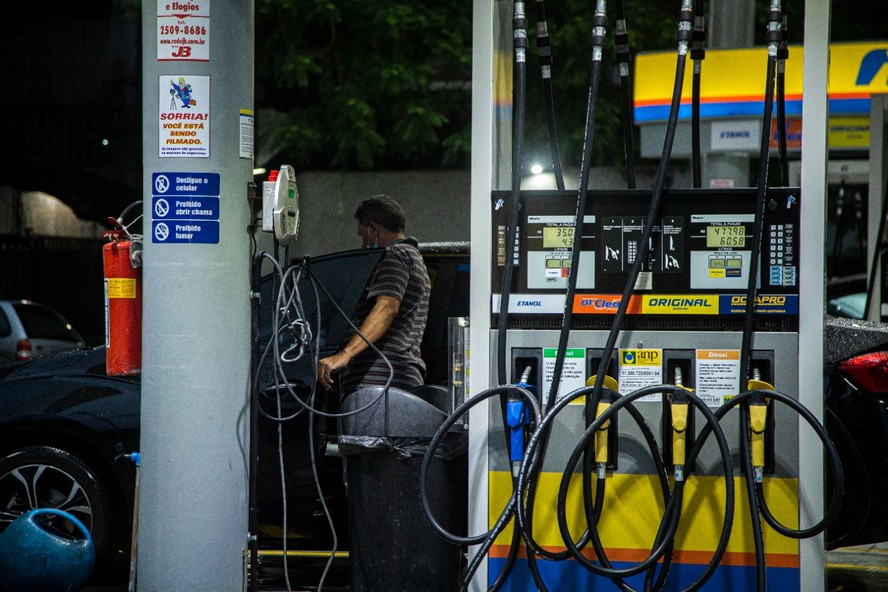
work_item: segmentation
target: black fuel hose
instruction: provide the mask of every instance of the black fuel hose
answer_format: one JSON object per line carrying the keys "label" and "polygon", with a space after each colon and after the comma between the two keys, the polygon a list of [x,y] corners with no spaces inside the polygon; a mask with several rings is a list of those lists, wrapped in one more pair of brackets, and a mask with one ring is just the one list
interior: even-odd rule
{"label": "black fuel hose", "polygon": [[[547,444],[546,435],[557,415],[561,413],[570,402],[581,396],[587,396],[593,392],[593,387],[583,387],[562,398],[545,414],[541,423],[537,426],[532,453],[526,455],[516,489],[520,495],[517,511],[518,523],[528,545],[535,553],[544,558],[558,561],[570,558],[571,554],[570,546],[560,553],[547,550],[534,540],[532,530],[532,520],[536,486],[543,454]],[[660,485],[665,497],[669,496],[669,487],[665,468],[656,439],[650,428],[634,405],[628,405],[627,410],[633,418],[642,434],[654,460],[656,473],[659,477]],[[574,543],[571,538],[571,546],[578,551],[585,547],[589,540],[588,530]],[[600,513],[600,507],[592,505],[591,499],[585,498],[587,514]],[[605,389],[606,396],[620,396],[611,391]],[[595,499],[603,499],[603,490],[595,495]],[[599,480],[599,486],[603,487],[605,480]]]}
{"label": "black fuel hose", "polygon": [[[560,413],[573,401],[582,396],[587,396],[594,392],[594,387],[583,387],[561,398],[552,409],[547,412],[528,444],[517,487],[519,494],[517,513],[518,523],[528,545],[537,553],[544,557],[555,555],[555,559],[560,560],[579,554],[590,538],[590,529],[586,530],[577,543],[573,542],[572,536],[567,532],[566,527],[562,530],[562,536],[565,540],[566,549],[559,553],[545,552],[539,544],[533,539],[531,519],[533,511],[533,497],[528,493],[538,477],[538,464],[541,460],[541,446],[545,446],[544,438],[556,416]],[[655,463],[655,468],[665,500],[669,498],[669,486],[665,468],[656,439],[636,407],[630,404],[626,408],[641,430]],[[595,524],[601,511],[601,504],[593,504],[591,499],[584,495],[584,505],[587,517],[595,515]],[[604,500],[604,479],[598,479],[595,499]],[[671,562],[671,552],[663,560],[663,568],[660,579],[664,579]],[[562,505],[556,508],[559,521],[566,520],[566,508]],[[618,579],[614,579],[614,583],[625,592],[631,592],[633,589]],[[613,398],[620,396],[614,392],[604,388],[604,395]],[[596,550],[600,557],[604,557],[602,552]]]}
{"label": "black fuel hose", "polygon": [[522,0],[516,0],[513,4],[513,42],[514,50],[513,65],[512,148],[510,210],[506,234],[505,257],[498,321],[498,339],[497,356],[498,384],[507,384],[506,355],[506,339],[508,327],[509,303],[513,280],[515,249],[518,239],[519,218],[521,209],[520,189],[524,143],[526,111],[526,54],[528,45],[527,32],[527,21]]}
{"label": "black fuel hose", "polygon": [[[555,404],[549,407],[531,436],[525,448],[525,456],[518,478],[516,491],[518,496],[517,510],[517,522],[526,539],[533,550],[541,556],[554,560],[563,560],[569,558],[569,551],[554,553],[544,550],[533,538],[531,517],[535,499],[535,483],[538,479],[542,461],[548,442],[551,426],[557,416],[572,401],[593,391],[593,387],[583,387],[572,392],[557,400]],[[588,533],[585,533],[576,545],[582,548],[588,541]],[[527,508],[531,508],[531,512],[527,512]]]}
{"label": "black fuel hose", "polygon": [[755,217],[754,222],[749,273],[746,295],[746,305],[744,313],[743,336],[741,351],[741,380],[749,378],[749,368],[755,317],[755,300],[761,252],[761,244],[767,195],[770,137],[770,129],[774,99],[775,75],[778,43],[780,39],[779,29],[782,18],[779,8],[779,0],[772,0],[772,8],[769,26],[769,44],[766,81],[764,96],[764,108],[759,155],[759,162],[756,187]]}
{"label": "black fuel hose", "polygon": [[550,38],[548,32],[544,0],[536,0],[537,14],[537,43],[538,59],[540,65],[547,125],[547,132],[554,175],[557,190],[565,190],[564,181],[559,147],[558,147],[551,68],[553,63]]}
{"label": "black fuel hose", "polygon": [[764,592],[767,587],[766,557],[764,546],[764,538],[760,512],[756,492],[754,469],[751,458],[749,435],[747,429],[749,422],[749,408],[748,403],[739,407],[739,423],[741,431],[740,444],[740,456],[743,473],[747,499],[750,510],[750,517],[756,562],[756,579],[757,585],[756,589],[760,592]]}
{"label": "black fuel hose", "polygon": [[777,391],[761,389],[744,392],[732,398],[720,408],[718,415],[722,417],[734,406],[741,405],[757,397],[779,401],[792,409],[814,430],[824,447],[834,482],[834,491],[825,515],[819,522],[807,528],[795,529],[784,526],[771,513],[765,501],[761,483],[756,484],[755,491],[759,509],[764,519],[775,531],[789,538],[799,539],[813,537],[823,532],[839,513],[844,490],[843,469],[838,453],[826,430],[809,409],[794,399],[783,393]]}
{"label": "black fuel hose", "polygon": [[592,46],[592,58],[585,119],[583,150],[576,210],[574,220],[574,238],[571,250],[571,262],[561,327],[551,386],[546,401],[546,409],[554,404],[559,386],[572,322],[573,310],[573,298],[576,292],[584,222],[586,211],[594,132],[594,127],[601,74],[601,65],[606,38],[606,30],[607,18],[605,10],[606,0],[597,0],[593,21]]}
{"label": "black fuel hose", "polygon": [[633,118],[633,102],[631,78],[631,59],[628,30],[625,13],[625,0],[617,0],[617,16],[615,24],[615,41],[620,79],[621,93],[621,114],[624,143],[624,149],[627,183],[628,189],[635,189],[636,183],[633,131],[634,127]]}
{"label": "black fuel hose", "polygon": [[[470,563],[463,579],[465,584],[471,580],[481,561],[497,537],[506,527],[514,514],[518,497],[517,491],[513,490],[510,499],[504,507],[492,528],[484,533],[468,536],[461,536],[447,530],[436,518],[429,502],[428,489],[428,476],[432,459],[444,438],[457,421],[471,410],[475,406],[495,396],[505,397],[515,393],[525,401],[532,415],[534,424],[539,425],[541,418],[539,403],[534,395],[527,390],[517,386],[507,385],[492,388],[473,396],[460,405],[451,415],[446,418],[433,437],[424,455],[419,477],[419,490],[420,504],[424,515],[431,528],[437,532],[443,539],[453,544],[464,546],[482,545]],[[510,547],[510,555],[517,554],[518,547],[513,538],[513,543]],[[509,570],[503,569],[502,573],[507,575]]]}
{"label": "black fuel hose", "polygon": [[[725,513],[719,543],[712,558],[701,576],[682,592],[691,592],[702,587],[714,572],[725,553],[732,529],[734,501],[733,466],[726,438],[718,423],[718,418],[701,399],[681,388],[667,385],[660,385],[640,389],[619,398],[589,425],[569,458],[559,489],[558,510],[559,525],[566,544],[570,545],[570,537],[563,514],[571,475],[592,436],[623,407],[644,396],[660,393],[674,393],[681,390],[687,398],[705,417],[708,430],[704,436],[697,440],[688,461],[688,466],[692,463],[709,434],[714,434],[720,451],[725,483]],[[589,524],[591,539],[601,566],[596,565],[574,550],[573,557],[591,572],[613,579],[617,579],[638,574],[655,566],[657,561],[671,548],[680,517],[684,480],[677,482],[673,495],[664,500],[666,508],[651,554],[644,560],[632,567],[624,569],[614,569],[606,566],[607,559],[594,524]],[[528,454],[532,453],[528,444]]]}
{"label": "black fuel hose", "polygon": [[[772,0],[769,14],[768,29],[768,54],[763,116],[756,190],[755,212],[746,295],[746,304],[744,313],[740,361],[740,381],[746,381],[750,376],[750,367],[755,319],[755,301],[761,253],[761,241],[766,203],[772,114],[775,88],[775,75],[782,17],[779,0]],[[749,422],[749,402],[745,399],[746,403],[739,407],[741,436],[740,440],[741,460],[750,514],[756,562],[757,590],[764,591],[767,586],[766,560],[762,527],[755,489],[755,479],[750,450],[749,435],[747,429]]]}
{"label": "black fuel hose", "polygon": [[691,127],[692,131],[692,164],[693,188],[702,188],[702,167],[701,146],[700,125],[701,115],[700,111],[702,66],[702,62],[705,58],[705,15],[704,0],[694,0],[693,8],[694,22],[690,55],[693,62]]}
{"label": "black fuel hose", "polygon": [[672,97],[663,148],[641,239],[638,253],[630,268],[626,283],[604,347],[596,375],[595,391],[591,400],[587,400],[587,409],[597,407],[599,396],[611,357],[626,314],[632,294],[643,263],[649,253],[652,231],[661,207],[678,120],[689,43],[692,37],[692,27],[693,17],[691,0],[682,0],[678,31],[678,52]]}
{"label": "black fuel hose", "polygon": [[[571,249],[571,263],[559,337],[550,388],[546,398],[546,409],[551,409],[555,402],[560,384],[573,315],[573,301],[576,290],[584,222],[587,202],[589,177],[591,166],[594,129],[604,47],[606,43],[606,29],[607,21],[605,0],[597,0],[593,17],[592,46],[592,54],[585,120],[583,150],[574,224],[574,240]],[[562,553],[553,553],[538,547],[537,553],[545,559],[559,560],[567,557]],[[536,480],[531,483],[528,495],[531,506],[535,497]],[[542,450],[546,450],[548,437],[548,427],[543,434]],[[525,528],[529,533],[532,529],[532,520],[529,516]]]}
{"label": "black fuel hose", "polygon": [[782,186],[789,186],[789,171],[786,120],[785,97],[785,63],[788,58],[788,34],[787,17],[785,12],[782,17],[781,34],[777,52],[776,87],[777,116],[778,148]]}
{"label": "black fuel hose", "polygon": [[[648,257],[652,232],[661,206],[678,120],[684,75],[689,45],[692,38],[693,19],[692,0],[682,0],[678,29],[678,52],[673,91],[663,148],[646,220],[640,243],[639,253],[631,265],[618,308],[614,316],[605,346],[602,353],[592,396],[586,398],[586,423],[592,422],[599,401],[608,367],[619,334],[643,263]],[[591,481],[583,479],[584,500],[592,500]],[[591,470],[591,455],[586,454],[584,458],[583,474],[588,474]],[[583,212],[578,211],[577,220],[581,221]]]}
{"label": "black fuel hose", "polygon": [[645,224],[637,256],[633,262],[608,337],[600,362],[597,374],[596,389],[600,391],[619,333],[629,305],[629,301],[635,287],[635,283],[640,273],[643,262],[649,254],[651,234],[662,204],[669,164],[671,157],[678,120],[684,75],[691,32],[692,15],[691,0],[682,0],[682,6],[679,27],[679,46],[673,90],[663,149],[659,163]]}
{"label": "black fuel hose", "polygon": [[[497,361],[499,384],[507,384],[506,351],[506,340],[508,325],[509,305],[515,254],[513,250],[519,239],[518,235],[519,219],[521,209],[520,190],[523,166],[526,113],[527,55],[529,45],[528,36],[528,21],[523,0],[514,0],[513,5],[513,75],[512,150],[510,208],[509,226],[507,230],[506,259],[498,322],[498,354]],[[493,592],[498,591],[503,584],[517,557],[517,546],[521,540],[519,536],[513,536],[507,563],[492,587]],[[545,586],[535,564],[535,556],[528,554],[529,568],[535,583],[539,589],[545,592]],[[486,553],[482,543],[482,547],[475,555],[472,562],[479,561]],[[495,535],[485,544],[492,545]]]}

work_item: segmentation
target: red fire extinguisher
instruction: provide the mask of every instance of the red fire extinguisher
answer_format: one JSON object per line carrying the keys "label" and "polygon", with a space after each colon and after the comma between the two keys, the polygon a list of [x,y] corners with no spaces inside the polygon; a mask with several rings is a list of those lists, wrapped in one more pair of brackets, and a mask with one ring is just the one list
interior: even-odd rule
{"label": "red fire extinguisher", "polygon": [[117,220],[108,218],[119,226],[104,235],[110,241],[103,246],[105,308],[106,372],[108,376],[141,374],[141,332],[142,316],[141,259],[141,240],[135,240]]}

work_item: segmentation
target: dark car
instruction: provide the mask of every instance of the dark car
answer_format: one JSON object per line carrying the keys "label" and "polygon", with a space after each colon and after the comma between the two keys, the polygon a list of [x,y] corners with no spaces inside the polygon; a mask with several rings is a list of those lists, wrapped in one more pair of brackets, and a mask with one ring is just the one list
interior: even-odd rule
{"label": "dark car", "polygon": [[[98,347],[0,367],[0,531],[21,514],[35,507],[56,507],[75,515],[91,530],[97,550],[97,572],[119,577],[130,547],[136,469],[127,454],[139,450],[140,378],[105,375],[105,348]],[[315,425],[316,464],[313,468],[308,450],[308,419],[304,413],[283,424],[289,551],[330,550],[333,537],[316,490],[314,473],[322,485],[325,505],[333,518],[341,548],[347,548],[347,515],[341,461],[327,445],[335,440],[337,423],[319,418]],[[382,252],[364,249],[311,259],[312,276],[323,286],[316,299],[310,277],[300,279],[304,318],[313,320],[321,309],[321,356],[337,351],[348,335],[348,324],[344,317],[352,313]],[[466,245],[424,245],[423,252],[432,282],[430,313],[422,349],[428,363],[427,384],[441,384],[447,380],[447,316],[468,316],[468,250]],[[277,423],[259,417],[259,504],[260,543],[263,547],[280,549],[280,527],[283,512],[278,457]],[[267,355],[260,366],[258,396],[262,412],[277,415],[277,397],[281,392],[282,413],[285,417],[299,408],[283,384],[304,400],[310,394],[313,375],[310,355],[277,365]],[[276,334],[282,352],[294,344],[293,327],[272,327],[272,308],[280,284],[266,276],[261,286],[260,341],[266,343]],[[335,411],[338,404],[334,397],[328,397],[328,410]]]}
{"label": "dark car", "polygon": [[884,506],[888,496],[888,324],[843,318],[827,317],[825,326],[824,377],[828,431],[840,454],[845,477],[844,499],[841,512],[827,533],[827,548],[882,542],[888,540],[888,517]]}

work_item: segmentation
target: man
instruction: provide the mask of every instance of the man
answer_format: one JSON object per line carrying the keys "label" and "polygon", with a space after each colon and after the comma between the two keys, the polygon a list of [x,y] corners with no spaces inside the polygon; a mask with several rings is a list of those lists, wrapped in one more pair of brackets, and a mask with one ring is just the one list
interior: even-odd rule
{"label": "man", "polygon": [[[363,248],[384,247],[386,252],[373,274],[366,294],[356,309],[354,322],[361,332],[352,336],[340,352],[318,362],[317,381],[328,390],[333,386],[334,374],[338,373],[340,393],[345,396],[364,386],[390,384],[395,387],[406,389],[423,384],[425,366],[420,356],[420,346],[428,315],[429,277],[415,239],[404,235],[406,217],[400,205],[390,197],[379,195],[363,201],[354,213]],[[368,340],[381,352],[381,356],[367,344]],[[385,361],[391,363],[393,375]]]}

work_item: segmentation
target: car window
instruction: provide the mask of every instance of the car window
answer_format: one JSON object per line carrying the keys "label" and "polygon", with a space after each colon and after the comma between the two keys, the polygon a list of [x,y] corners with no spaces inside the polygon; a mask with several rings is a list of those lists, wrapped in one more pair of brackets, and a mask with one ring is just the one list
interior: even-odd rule
{"label": "car window", "polygon": [[0,307],[0,337],[8,337],[11,333],[11,325],[7,316],[5,312]]}
{"label": "car window", "polygon": [[13,304],[14,309],[20,320],[29,338],[42,339],[51,339],[75,342],[79,341],[79,336],[73,329],[58,313],[47,307],[24,303]]}
{"label": "car window", "polygon": [[853,293],[833,298],[827,301],[827,313],[835,316],[856,319],[863,319],[865,315],[866,293]]}

